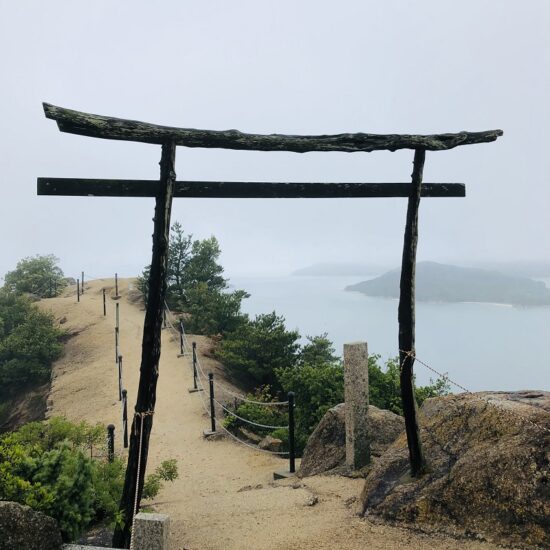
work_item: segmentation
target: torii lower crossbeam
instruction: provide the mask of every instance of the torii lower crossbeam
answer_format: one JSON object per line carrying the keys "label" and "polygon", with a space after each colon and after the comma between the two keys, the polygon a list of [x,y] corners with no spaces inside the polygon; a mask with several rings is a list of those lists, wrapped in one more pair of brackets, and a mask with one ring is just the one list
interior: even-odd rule
{"label": "torii lower crossbeam", "polygon": [[[409,197],[413,191],[413,183],[375,183],[353,182],[338,183],[326,182],[275,182],[175,181],[173,198],[374,198]],[[156,197],[159,189],[158,180],[122,180],[100,179],[50,178],[41,177],[37,181],[37,194],[55,196],[133,197]],[[422,183],[421,197],[465,197],[465,185],[461,183]]]}

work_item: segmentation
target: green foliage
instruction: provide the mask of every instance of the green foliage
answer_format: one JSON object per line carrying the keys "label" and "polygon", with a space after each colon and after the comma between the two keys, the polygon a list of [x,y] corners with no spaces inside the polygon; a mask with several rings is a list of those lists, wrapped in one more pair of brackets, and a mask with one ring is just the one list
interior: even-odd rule
{"label": "green foliage", "polygon": [[[186,327],[190,332],[209,335],[220,334],[235,330],[247,319],[241,312],[242,299],[248,298],[248,294],[241,290],[227,291],[227,281],[223,276],[223,268],[218,262],[221,252],[219,244],[215,237],[203,240],[193,240],[191,235],[186,235],[178,221],[171,228],[168,259],[166,301],[170,308],[186,314]],[[147,267],[138,279],[138,287],[146,299],[148,290],[149,268]]]}
{"label": "green foliage", "polygon": [[64,278],[63,272],[57,264],[59,260],[53,255],[35,255],[37,256],[24,258],[18,262],[16,269],[7,273],[5,277],[5,285],[6,289],[17,294],[30,293],[42,298],[54,296],[55,293],[59,294],[66,285]]}
{"label": "green foliage", "polygon": [[299,348],[298,339],[300,334],[296,331],[287,331],[284,322],[284,318],[273,313],[256,316],[254,320],[248,320],[241,325],[238,331],[227,334],[216,350],[216,356],[233,375],[254,387],[261,385],[271,385],[275,391],[280,390],[280,385],[276,375],[276,369],[284,369],[294,365],[296,361],[296,354]]}
{"label": "green foliage", "polygon": [[[380,408],[389,410],[399,415],[403,415],[400,388],[400,373],[399,360],[397,357],[388,359],[385,364],[385,369],[381,368],[378,363],[380,355],[373,355],[369,357],[369,392],[370,404]],[[434,381],[430,379],[430,384],[426,386],[415,386],[415,395],[417,403],[419,406],[428,398],[446,395],[450,392],[450,387],[448,382],[445,378]]]}
{"label": "green foliage", "polygon": [[[73,540],[93,521],[108,519],[113,522],[120,521],[119,504],[124,483],[125,465],[118,457],[111,462],[89,458],[93,447],[105,447],[105,428],[100,425],[91,425],[85,422],[74,424],[58,416],[46,422],[34,422],[0,438],[0,499],[16,501],[48,514],[57,520],[65,540]],[[144,498],[150,498],[156,495],[164,482],[174,481],[178,476],[176,460],[166,460],[158,467],[155,472],[146,478],[144,493]]]}
{"label": "green foliage", "polygon": [[[288,412],[282,406],[267,406],[243,401],[236,408],[235,413],[242,418],[259,424],[271,426],[286,426],[288,423]],[[240,419],[228,414],[224,420],[225,426],[229,429],[234,429],[241,426],[259,435],[265,436],[274,433],[272,429],[266,428],[254,427]],[[276,400],[271,396],[271,390],[269,386],[258,387],[255,392],[247,395],[247,399],[261,403],[269,403]],[[288,433],[285,438],[288,439]],[[286,432],[289,430],[282,430]]]}
{"label": "green foliage", "polygon": [[53,325],[53,319],[51,315],[41,311],[26,298],[9,291],[4,288],[0,290],[0,398],[5,398],[18,391],[30,384],[42,383],[48,380],[51,370],[51,363],[59,357],[62,351],[60,340],[62,332]]}
{"label": "green foliage", "polygon": [[227,287],[227,281],[222,277],[223,268],[218,262],[221,251],[219,244],[216,238],[213,236],[208,239],[193,242],[192,249],[187,266],[184,272],[186,281],[185,282],[187,287],[192,288],[202,284],[206,285],[211,291],[221,291]]}
{"label": "green foliage", "polygon": [[146,478],[142,494],[142,499],[150,499],[156,497],[162,486],[163,481],[168,482],[174,481],[178,476],[177,461],[173,459],[162,461],[161,465],[156,468],[155,472],[151,474]]}
{"label": "green foliage", "polygon": [[200,283],[188,290],[186,296],[187,306],[186,310],[190,315],[186,324],[187,331],[197,334],[222,334],[237,330],[246,322],[247,316],[241,313],[241,306],[242,300],[249,297],[247,293],[241,290],[230,292],[221,292],[217,290],[213,290],[205,283]]}
{"label": "green foliage", "polygon": [[300,451],[307,439],[323,416],[332,407],[344,401],[343,380],[343,369],[341,365],[336,363],[323,363],[315,365],[307,364],[299,365],[294,368],[281,369],[276,372],[284,391],[294,391],[296,400],[295,419],[296,423],[297,447]]}
{"label": "green foliage", "polygon": [[328,333],[324,333],[317,336],[307,336],[308,343],[305,344],[300,350],[298,355],[297,364],[300,365],[306,364],[313,365],[323,365],[328,363],[331,364],[338,362],[339,358],[335,354],[335,350],[332,343],[328,338]]}

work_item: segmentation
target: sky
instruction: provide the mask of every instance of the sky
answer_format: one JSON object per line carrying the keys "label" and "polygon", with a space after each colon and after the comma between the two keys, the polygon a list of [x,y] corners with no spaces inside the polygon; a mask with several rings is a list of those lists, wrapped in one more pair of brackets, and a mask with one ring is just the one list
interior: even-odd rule
{"label": "sky", "polygon": [[[466,0],[459,2],[391,0],[321,0],[148,1],[0,0],[0,156],[0,227],[3,236],[0,275],[28,255],[54,253],[67,275],[76,276],[83,270],[90,276],[137,275],[150,260],[154,199],[41,197],[36,194],[36,177],[127,178],[157,179],[160,146],[95,139],[62,133],[43,115],[42,101],[83,111],[176,126],[262,133],[323,134],[346,132],[395,133],[429,133],[502,129],[505,136],[492,143],[427,153],[424,181],[467,183],[467,198],[432,198],[421,201],[418,259],[460,263],[494,260],[550,260],[549,114],[550,52],[548,41],[550,1]],[[228,275],[283,274],[316,262],[350,262],[399,265],[407,199],[267,200],[175,199],[171,217],[197,238],[217,236]],[[323,153],[246,152],[177,148],[177,179],[283,181],[410,181],[413,152]]]}

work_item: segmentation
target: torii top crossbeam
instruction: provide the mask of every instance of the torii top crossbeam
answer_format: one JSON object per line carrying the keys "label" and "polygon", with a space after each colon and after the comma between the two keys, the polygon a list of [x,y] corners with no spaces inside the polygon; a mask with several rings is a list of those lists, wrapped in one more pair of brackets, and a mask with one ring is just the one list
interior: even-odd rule
{"label": "torii top crossbeam", "polygon": [[[495,141],[503,132],[499,130],[422,135],[385,135],[360,133],[308,136],[271,134],[267,135],[241,133],[237,130],[217,131],[179,128],[90,114],[59,107],[44,103],[45,116],[56,121],[60,131],[97,138],[161,144],[160,181],[142,180],[104,180],[49,178],[38,178],[38,194],[44,195],[152,197],[156,199],[151,269],[143,335],[139,385],[132,428],[124,488],[120,507],[124,514],[124,526],[116,529],[113,541],[115,547],[128,547],[133,516],[141,499],[155,402],[160,354],[160,338],[164,298],[172,197],[304,198],[409,197],[403,249],[398,317],[399,321],[400,381],[412,476],[421,475],[426,469],[419,432],[413,386],[413,375],[415,332],[415,269],[418,232],[418,209],[421,197],[464,197],[464,184],[422,183],[425,151],[441,151],[461,146]],[[176,181],[175,166],[175,146],[263,151],[316,152],[368,152],[383,150],[414,149],[414,165],[411,183],[322,183],[218,182]]]}
{"label": "torii top crossbeam", "polygon": [[418,149],[437,151],[452,149],[458,146],[483,143],[495,141],[502,134],[502,130],[493,130],[477,132],[466,132],[425,135],[348,133],[333,135],[311,135],[251,134],[233,130],[219,131],[171,127],[131,120],[91,114],[68,109],[44,103],[45,116],[56,121],[60,131],[97,138],[161,144],[171,142],[178,146],[201,148],[219,148],[241,150],[270,151],[286,151],[299,153],[336,151],[345,152],[370,152],[379,150]]}

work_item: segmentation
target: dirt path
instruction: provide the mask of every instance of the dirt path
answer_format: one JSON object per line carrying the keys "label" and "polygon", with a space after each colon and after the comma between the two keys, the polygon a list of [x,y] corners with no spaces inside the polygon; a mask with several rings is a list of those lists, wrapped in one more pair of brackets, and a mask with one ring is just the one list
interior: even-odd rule
{"label": "dirt path", "polygon": [[[210,426],[198,393],[187,392],[192,383],[192,373],[188,357],[178,358],[179,343],[167,329],[163,335],[157,402],[150,448],[149,471],[166,458],[177,458],[180,476],[176,482],[167,486],[152,504],[157,511],[169,514],[171,518],[172,548],[196,550],[271,549],[396,549],[442,550],[447,549],[486,550],[498,548],[491,544],[423,535],[406,530],[372,523],[356,516],[354,503],[363,481],[331,476],[273,482],[272,472],[287,467],[286,461],[242,446],[228,439],[206,440],[201,433]],[[112,280],[99,280],[87,284],[85,293],[78,304],[73,291],[64,296],[43,301],[41,306],[52,311],[57,319],[65,319],[63,326],[76,335],[67,342],[65,355],[56,363],[48,415],[65,415],[68,419],[115,424],[117,452],[121,454],[121,407],[119,402],[114,345],[114,292]],[[129,413],[133,408],[138,382],[144,309],[128,300],[133,281],[123,279],[120,283],[120,352],[123,356],[123,379],[129,398]],[[204,369],[216,368],[215,362],[203,356],[206,339],[196,337]],[[108,289],[107,317],[102,316],[102,287]],[[311,507],[308,502],[313,494],[319,501]]]}

